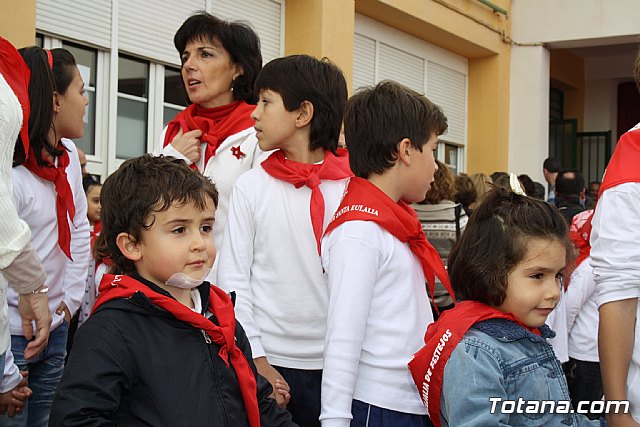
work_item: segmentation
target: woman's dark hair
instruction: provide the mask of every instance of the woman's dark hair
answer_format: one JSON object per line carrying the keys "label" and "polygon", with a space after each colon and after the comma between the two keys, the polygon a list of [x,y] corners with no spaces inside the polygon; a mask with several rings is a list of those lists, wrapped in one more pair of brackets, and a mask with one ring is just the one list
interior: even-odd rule
{"label": "woman's dark hair", "polygon": [[568,235],[568,226],[556,208],[542,201],[510,192],[503,188],[494,188],[486,195],[469,220],[462,236],[450,252],[448,268],[452,286],[457,297],[462,300],[474,300],[493,306],[499,306],[505,300],[509,273],[523,260],[527,252],[527,241],[532,238],[555,240],[563,244],[565,248],[567,265],[571,263],[574,254]]}
{"label": "woman's dark hair", "polygon": [[229,54],[234,64],[239,64],[244,72],[233,81],[233,95],[235,100],[241,100],[254,105],[256,101],[253,88],[256,77],[262,66],[262,59],[259,38],[249,25],[241,22],[228,22],[206,12],[202,11],[188,17],[177,31],[174,37],[174,45],[181,56],[188,43],[195,40],[206,40],[210,42],[218,40]]}
{"label": "woman's dark hair", "polygon": [[398,143],[407,137],[415,149],[421,151],[433,133],[440,135],[447,130],[447,120],[441,109],[424,96],[396,82],[390,81],[383,81],[372,87],[363,88],[348,100],[345,110],[344,121],[344,132],[350,155],[350,167],[357,177],[367,178],[372,174],[381,174],[386,170],[394,166],[397,159]]}
{"label": "woman's dark hair", "polygon": [[[28,91],[30,104],[30,113],[28,123],[31,155],[35,155],[38,164],[45,165],[42,155],[43,148],[54,157],[58,156],[63,153],[52,146],[47,138],[53,122],[53,102],[54,82],[46,51],[39,47],[33,46],[18,50],[31,72]],[[14,150],[13,165],[18,166],[25,162],[26,156],[20,136]]]}
{"label": "woman's dark hair", "polygon": [[53,61],[53,65],[54,91],[61,95],[65,95],[74,77],[77,66],[75,58],[68,50],[61,48],[51,49]]}
{"label": "woman's dark hair", "polygon": [[116,274],[132,274],[136,272],[134,263],[123,255],[116,243],[117,236],[121,233],[128,233],[134,241],[141,242],[143,238],[142,233],[154,224],[154,212],[164,212],[174,204],[181,205],[193,203],[200,209],[204,209],[210,198],[216,207],[218,203],[218,193],[214,185],[208,178],[188,167],[184,161],[170,157],[146,155],[127,160],[111,175],[105,181],[100,194],[102,231],[95,243],[94,252],[96,259],[110,258],[114,265],[110,272]]}
{"label": "woman's dark hair", "polygon": [[463,207],[468,208],[473,203],[477,200],[477,193],[476,189],[472,180],[468,175],[464,174],[455,175],[456,194],[454,198],[454,202],[462,204]]}
{"label": "woman's dark hair", "polygon": [[436,159],[435,161],[438,167],[438,168],[434,175],[434,180],[431,184],[431,187],[427,193],[425,199],[419,204],[438,204],[444,200],[453,201],[456,193],[455,179],[448,166]]}
{"label": "woman's dark hair", "polygon": [[287,111],[293,111],[299,108],[304,101],[310,102],[313,106],[313,115],[310,126],[310,150],[321,148],[336,153],[345,104],[348,96],[347,83],[341,70],[327,58],[319,59],[306,55],[294,55],[275,59],[265,65],[258,75],[255,84],[256,95],[261,90],[271,90],[279,94]]}

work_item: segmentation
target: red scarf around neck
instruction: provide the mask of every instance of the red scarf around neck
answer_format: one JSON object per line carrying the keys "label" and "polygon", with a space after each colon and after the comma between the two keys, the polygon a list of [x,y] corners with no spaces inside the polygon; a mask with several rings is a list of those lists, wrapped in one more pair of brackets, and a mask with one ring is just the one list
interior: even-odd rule
{"label": "red scarf around neck", "polygon": [[73,222],[75,214],[75,207],[73,194],[67,178],[66,169],[70,162],[69,154],[63,144],[60,141],[57,148],[61,150],[62,154],[57,159],[57,166],[56,166],[43,157],[46,165],[42,166],[38,164],[35,154],[32,151],[25,161],[24,166],[35,175],[54,184],[57,196],[56,201],[56,210],[58,230],[58,244],[68,258],[73,261],[70,250],[71,234],[69,224],[69,219]]}
{"label": "red scarf around neck", "polygon": [[[242,101],[235,101],[224,106],[212,108],[205,108],[192,104],[184,110],[177,114],[175,118],[167,125],[163,146],[169,145],[181,128],[184,133],[198,129],[202,131],[201,142],[207,144],[204,154],[204,166],[205,168],[210,158],[215,156],[218,148],[228,137],[254,126],[254,121],[250,116],[255,107]],[[194,163],[191,168],[198,169]]]}
{"label": "red scarf around neck", "polygon": [[503,312],[498,309],[476,301],[462,301],[453,308],[442,313],[437,321],[429,325],[425,337],[425,346],[414,355],[408,366],[422,400],[426,407],[431,421],[435,427],[440,427],[440,403],[444,372],[445,367],[450,356],[467,331],[476,323],[490,319],[506,319],[514,322],[535,334],[540,335],[540,330],[527,327],[515,318],[512,314]]}
{"label": "red scarf around neck", "polygon": [[640,123],[636,127],[622,135],[607,166],[599,192],[599,198],[603,192],[609,188],[628,182],[640,182],[640,146]]}
{"label": "red scarf around neck", "polygon": [[260,427],[260,414],[257,399],[257,383],[252,370],[244,354],[236,345],[235,336],[236,322],[232,303],[228,295],[220,289],[212,285],[210,286],[209,311],[214,314],[220,325],[219,327],[202,315],[193,311],[173,298],[160,294],[130,276],[105,274],[102,279],[99,288],[100,293],[93,308],[92,314],[101,305],[110,300],[122,298],[129,298],[138,292],[142,293],[155,305],[172,314],[175,318],[207,333],[212,340],[220,346],[219,356],[229,367],[229,359],[238,379],[249,421],[251,427]]}
{"label": "red scarf around neck", "polygon": [[312,226],[317,245],[318,253],[320,255],[320,242],[323,232],[325,209],[324,198],[319,186],[322,180],[339,180],[354,176],[349,165],[348,151],[344,149],[337,149],[337,156],[327,150],[322,164],[309,164],[292,161],[285,158],[284,152],[278,150],[269,156],[261,165],[270,176],[289,183],[299,188],[305,185],[311,189],[310,214]]}
{"label": "red scarf around neck", "polygon": [[455,296],[450,284],[449,278],[440,256],[436,250],[428,241],[415,212],[410,206],[402,201],[396,203],[381,190],[366,179],[355,177],[350,180],[340,206],[325,231],[325,235],[330,233],[334,229],[345,222],[355,220],[372,221],[393,235],[402,242],[408,243],[411,250],[420,262],[426,279],[428,283],[432,300],[434,299],[435,275],[439,278],[455,303]]}
{"label": "red scarf around neck", "polygon": [[31,74],[30,70],[19,53],[12,44],[0,36],[0,73],[5,79],[19,101],[22,111],[22,126],[20,132],[21,139],[24,149],[25,156],[29,155],[29,141],[28,124],[30,113],[30,102],[28,94],[28,88]]}

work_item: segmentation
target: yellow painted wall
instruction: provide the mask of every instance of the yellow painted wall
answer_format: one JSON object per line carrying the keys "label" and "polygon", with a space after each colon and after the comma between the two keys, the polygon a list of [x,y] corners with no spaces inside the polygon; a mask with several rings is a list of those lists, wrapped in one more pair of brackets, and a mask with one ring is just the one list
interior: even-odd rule
{"label": "yellow painted wall", "polygon": [[35,18],[36,0],[0,0],[0,34],[18,48],[35,44]]}
{"label": "yellow painted wall", "polygon": [[[356,11],[371,18],[433,44],[440,46],[452,52],[468,58],[468,122],[467,145],[467,173],[481,172],[489,173],[508,168],[509,87],[510,73],[510,21],[508,17],[494,12],[488,7],[477,1],[463,0],[356,0]],[[496,5],[510,12],[511,0],[494,0]]]}
{"label": "yellow painted wall", "polygon": [[584,125],[585,80],[584,62],[583,58],[568,51],[563,49],[550,50],[550,74],[552,85],[564,91],[564,118],[569,119],[577,119],[577,128],[578,132],[583,131]]}
{"label": "yellow painted wall", "polygon": [[285,55],[300,54],[308,54],[319,58],[326,57],[330,59],[340,67],[346,78],[349,88],[351,88],[353,67],[353,54],[355,23],[355,9],[353,0],[287,0],[285,4]]}

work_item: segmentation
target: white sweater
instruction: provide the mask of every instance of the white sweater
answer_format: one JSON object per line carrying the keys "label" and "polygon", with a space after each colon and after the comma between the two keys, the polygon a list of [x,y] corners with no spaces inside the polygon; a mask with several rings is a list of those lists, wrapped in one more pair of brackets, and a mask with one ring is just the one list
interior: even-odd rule
{"label": "white sweater", "polygon": [[572,273],[570,283],[565,296],[567,328],[569,332],[568,341],[568,353],[571,358],[582,361],[599,362],[598,345],[598,334],[599,318],[598,309],[595,299],[595,284],[593,276],[593,270],[590,264],[591,258],[587,257]]}
{"label": "white sweater", "polygon": [[350,426],[352,400],[356,399],[372,405],[405,413],[422,414],[426,413],[407,366],[413,354],[424,345],[423,339],[428,325],[434,322],[426,289],[424,274],[419,261],[406,245],[372,221],[348,221],[335,229],[321,241],[323,266],[328,277],[329,303],[327,332],[325,340],[325,359],[322,382],[320,419],[323,426]]}
{"label": "white sweater", "polygon": [[[618,185],[605,191],[600,197],[592,222],[591,247],[591,264],[593,268],[596,287],[596,301],[599,307],[609,302],[632,298],[640,298],[640,214],[640,183],[632,182]],[[636,421],[640,423],[640,303],[639,301],[636,317],[634,350],[629,368],[627,386],[630,411]]]}
{"label": "white sweater", "polygon": [[[224,290],[237,292],[236,315],[248,335],[254,358],[265,356],[272,365],[301,369],[322,369],[322,362],[328,295],[310,217],[311,190],[306,186],[296,189],[293,185],[272,177],[259,167],[244,174],[238,179],[231,194],[228,223],[219,257],[218,285]],[[325,207],[324,228],[339,205],[347,180],[322,181],[319,187],[324,197]]]}
{"label": "white sweater", "polygon": [[[41,286],[45,279],[43,271],[29,244],[31,233],[28,225],[19,216],[13,201],[13,192],[11,175],[13,154],[17,137],[23,123],[22,110],[17,98],[3,76],[0,73],[0,269],[3,273],[13,278],[12,285],[18,292],[26,293],[34,290]],[[10,345],[10,336],[8,322],[8,309],[6,297],[7,282],[0,278],[0,354],[4,353]]]}
{"label": "white sweater", "polygon": [[[74,261],[70,261],[58,245],[58,229],[56,213],[56,194],[54,184],[36,176],[23,166],[19,166],[12,169],[14,203],[21,218],[28,223],[32,231],[31,243],[42,263],[47,277],[45,284],[49,287],[49,307],[53,317],[52,330],[62,323],[63,316],[55,314],[55,310],[63,300],[72,314],[79,309],[84,292],[87,274],[90,246],[89,224],[87,218],[87,202],[82,186],[80,164],[76,148],[72,141],[63,138],[63,144],[68,150],[70,162],[66,169],[67,176],[73,194],[76,212],[73,223],[69,220],[71,235],[71,254]],[[20,316],[17,309],[18,299],[17,293],[10,289],[7,294],[9,305],[10,331],[14,335],[22,335],[22,330]],[[5,281],[3,276],[0,281]]]}
{"label": "white sweater", "polygon": [[[199,171],[212,180],[218,190],[219,198],[213,230],[213,237],[216,248],[220,251],[229,208],[229,199],[233,185],[241,174],[258,165],[267,158],[270,153],[266,153],[260,150],[255,133],[255,129],[251,127],[228,137],[218,148],[214,157],[210,158],[206,166],[204,164],[204,155],[202,155],[197,165]],[[163,130],[159,143],[154,150],[155,155],[163,154],[167,156],[172,156],[183,160],[190,164],[191,162],[170,144],[163,148],[163,144],[167,128]],[[233,147],[239,147],[245,156],[238,159],[231,151]],[[215,284],[215,274],[209,274],[208,280]],[[206,144],[203,143],[201,153],[205,152]]]}

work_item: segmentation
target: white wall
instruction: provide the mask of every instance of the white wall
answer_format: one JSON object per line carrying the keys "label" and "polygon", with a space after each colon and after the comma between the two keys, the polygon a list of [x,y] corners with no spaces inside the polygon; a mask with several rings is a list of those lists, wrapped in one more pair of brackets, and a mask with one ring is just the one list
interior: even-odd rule
{"label": "white wall", "polygon": [[640,31],[640,3],[635,0],[512,0],[512,37],[516,42],[525,43],[539,42],[548,43],[554,43],[558,42],[557,47],[576,47],[593,44],[588,41],[592,39],[601,39],[599,44],[608,44],[638,41],[638,35]]}
{"label": "white wall", "polygon": [[535,181],[544,183],[542,168],[543,162],[548,156],[549,111],[550,59],[549,51],[541,46],[523,47],[513,46],[511,52],[510,83],[509,153],[508,158],[508,171],[520,174],[527,174]]}
{"label": "white wall", "polygon": [[609,79],[586,80],[585,89],[584,132],[612,131],[612,139],[614,139],[617,131],[617,81]]}

